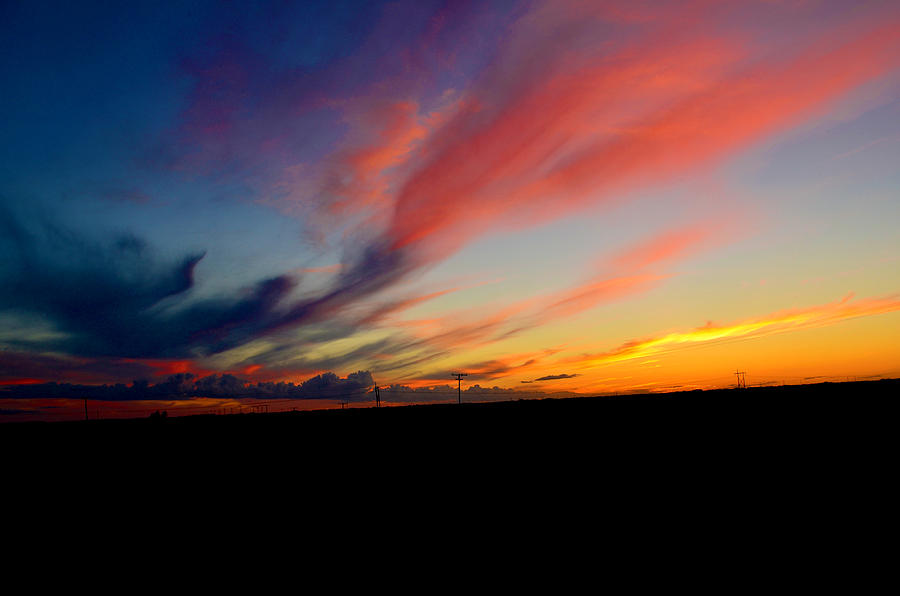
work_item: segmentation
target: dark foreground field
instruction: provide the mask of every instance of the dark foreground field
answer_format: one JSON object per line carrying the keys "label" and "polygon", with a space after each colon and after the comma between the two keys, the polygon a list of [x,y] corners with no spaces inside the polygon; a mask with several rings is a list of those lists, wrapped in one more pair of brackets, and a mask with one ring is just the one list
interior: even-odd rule
{"label": "dark foreground field", "polygon": [[462,447],[471,443],[506,441],[519,446],[553,441],[571,443],[615,440],[629,443],[695,440],[699,437],[729,440],[737,436],[762,443],[787,437],[810,437],[840,440],[853,436],[867,441],[879,432],[896,433],[900,379],[873,381],[600,397],[530,400],[508,402],[399,406],[375,408],[175,417],[45,423],[33,422],[0,425],[0,433],[8,440],[111,440],[118,444],[151,441],[203,441],[258,444],[269,443],[340,449],[351,445],[377,451],[391,445],[414,442],[426,443],[441,442]]}
{"label": "dark foreground field", "polygon": [[[548,495],[564,501],[579,499],[582,509],[606,499],[673,519],[714,506],[749,519],[774,509],[826,516],[847,491],[866,503],[887,493],[893,480],[898,442],[898,407],[900,379],[864,382],[628,396],[254,414],[44,423],[35,422],[0,425],[0,443],[7,486],[39,497],[34,479],[55,486],[47,495],[67,499],[100,494],[111,503],[149,494],[178,509],[189,492],[206,491],[211,502],[257,511],[263,502],[281,512],[293,511],[298,502],[319,495],[335,515],[334,502],[353,509],[412,506],[437,511],[477,505],[483,513],[509,505],[537,507]],[[617,505],[603,515],[620,516]]]}

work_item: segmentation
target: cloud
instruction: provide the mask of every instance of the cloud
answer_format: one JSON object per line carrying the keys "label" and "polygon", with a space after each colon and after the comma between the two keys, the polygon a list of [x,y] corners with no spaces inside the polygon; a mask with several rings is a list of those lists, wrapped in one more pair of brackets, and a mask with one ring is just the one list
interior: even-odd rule
{"label": "cloud", "polygon": [[685,347],[694,344],[746,338],[760,337],[803,329],[821,327],[858,317],[876,315],[900,310],[900,295],[854,300],[851,294],[839,301],[807,308],[789,310],[772,313],[766,316],[725,325],[708,324],[690,331],[669,333],[664,335],[626,342],[614,350],[565,360],[569,363],[577,363],[589,367],[611,362],[635,359]]}
{"label": "cloud", "polygon": [[442,290],[423,295],[400,299],[382,304],[373,309],[356,323],[360,325],[370,325],[376,323],[389,316],[414,307],[428,301],[448,294],[459,290],[461,288],[449,288],[451,289]]}
{"label": "cloud", "polygon": [[[692,2],[674,4],[663,17],[646,7],[624,10],[605,4],[539,2],[503,18],[487,10],[447,9],[436,20],[426,7],[387,8],[362,47],[381,47],[389,40],[397,50],[374,61],[357,57],[309,77],[291,69],[275,72],[262,55],[233,42],[215,44],[207,63],[191,66],[195,89],[179,142],[198,148],[218,172],[246,172],[260,199],[308,214],[335,215],[366,208],[380,232],[346,251],[345,266],[327,295],[284,318],[287,325],[307,315],[299,310],[327,311],[367,297],[433,265],[494,228],[542,223],[617,197],[630,187],[652,184],[714,164],[772,134],[788,129],[814,115],[823,105],[895,66],[898,24],[875,11],[863,12],[850,23],[831,23],[774,56],[756,41],[761,33],[747,26],[746,11],[763,9],[739,3],[729,10],[709,11]],[[300,127],[321,118],[323,109],[344,124],[347,131],[323,160],[299,154]],[[502,40],[477,67],[464,73],[470,81],[457,91],[441,83],[445,62],[431,59],[441,54],[464,55],[495,36],[497,22],[504,24]],[[641,254],[622,255],[624,265],[676,254],[685,238],[673,237]],[[614,36],[600,33],[610,21],[621,25]],[[461,213],[467,225],[456,226]]]}
{"label": "cloud", "polygon": [[[463,243],[494,226],[549,220],[604,200],[628,185],[659,181],[719,160],[769,134],[797,124],[825,102],[874,77],[897,63],[887,56],[897,44],[897,23],[871,26],[849,37],[842,31],[828,33],[798,51],[775,60],[747,61],[749,48],[711,32],[713,23],[699,23],[687,30],[699,36],[691,41],[674,31],[654,31],[658,39],[640,39],[601,56],[589,43],[575,35],[570,44],[560,36],[580,26],[559,13],[554,20],[537,24],[525,17],[513,30],[509,44],[444,129],[423,141],[415,166],[403,179],[386,235],[390,251],[413,246],[438,258],[456,251]],[[461,229],[455,225],[457,213],[465,213],[466,225]]]}
{"label": "cloud", "polygon": [[709,246],[716,232],[710,231],[705,223],[702,227],[692,225],[664,230],[640,242],[611,259],[607,265],[600,267],[603,271],[569,288],[519,300],[488,315],[483,315],[467,321],[465,315],[457,313],[433,320],[407,323],[417,337],[427,344],[447,349],[476,344],[482,345],[506,339],[530,329],[582,313],[598,306],[651,290],[672,275],[664,273],[649,273],[644,270],[659,263],[670,264],[695,252],[702,246]]}
{"label": "cloud", "polygon": [[332,373],[324,373],[306,381],[301,385],[299,395],[303,397],[358,397],[375,385],[370,372],[366,371],[352,373],[343,379]]}
{"label": "cloud", "polygon": [[[318,296],[291,301],[290,297],[300,278],[287,274],[266,279],[228,295],[201,299],[194,296],[194,272],[205,254],[197,253],[173,260],[162,260],[144,240],[128,233],[97,240],[43,216],[25,216],[0,203],[0,286],[0,311],[7,313],[2,322],[5,326],[27,317],[37,317],[54,332],[42,328],[21,333],[5,333],[5,343],[16,350],[37,353],[51,351],[91,359],[109,359],[172,362],[214,354],[238,347],[262,336],[299,325],[312,325],[328,317],[331,337],[344,337],[355,332],[354,326],[373,325],[385,317],[450,292],[454,289],[398,298],[369,307],[355,317],[348,307],[390,285],[407,270],[402,262],[372,248],[351,267],[341,269],[331,287]],[[343,324],[334,317],[343,312],[349,319]],[[61,371],[74,369],[59,361]]]}
{"label": "cloud", "polygon": [[342,269],[343,265],[341,264],[326,265],[328,266],[302,268],[300,271],[303,273],[334,273],[338,272]]}
{"label": "cloud", "polygon": [[56,382],[21,385],[4,385],[0,379],[0,399],[92,399],[108,401],[181,400],[199,398],[215,398],[222,399],[253,398],[314,399],[361,398],[375,385],[371,375],[368,371],[358,371],[343,378],[331,372],[320,374],[298,384],[290,382],[268,382],[252,383],[230,374],[214,375],[199,378],[191,373],[177,373],[154,385],[145,380],[135,380],[132,384],[96,385],[61,383]]}
{"label": "cloud", "polygon": [[681,258],[685,257],[707,246],[724,235],[722,233],[725,226],[711,221],[668,230],[622,252],[613,259],[613,265],[628,270],[642,269]]}
{"label": "cloud", "polygon": [[128,379],[156,377],[156,369],[146,363],[133,361],[129,362],[116,359],[97,359],[56,354],[44,354],[4,349],[0,349],[0,385],[13,384],[36,384],[51,380],[65,379],[78,382],[113,382]]}
{"label": "cloud", "polygon": [[461,368],[468,374],[468,381],[502,378],[529,369],[554,352],[552,349],[547,351],[521,354],[516,354],[481,362],[469,364]]}
{"label": "cloud", "polygon": [[[370,89],[372,106],[386,105],[390,115],[371,135],[372,145],[343,150],[345,162],[357,168],[346,178],[367,189],[357,192],[357,202],[371,204],[367,181],[376,180],[383,230],[358,255],[350,271],[336,286],[330,300],[359,299],[387,287],[448,257],[468,242],[496,228],[525,226],[548,221],[615,198],[630,188],[657,183],[716,164],[766,137],[793,127],[818,113],[828,102],[897,66],[899,24],[894,20],[880,21],[868,13],[848,27],[826,28],[776,56],[766,55],[744,35],[727,36],[721,32],[739,26],[722,22],[722,14],[691,9],[677,21],[627,32],[625,40],[610,41],[597,33],[597,23],[611,17],[608,12],[554,10],[552,4],[540,6],[514,23],[491,61],[446,113],[429,126],[424,106],[377,86]],[[706,230],[694,229],[621,257],[623,265],[641,266],[671,258],[704,237]],[[343,203],[346,186],[333,194]],[[465,226],[456,225],[464,214]]]}
{"label": "cloud", "polygon": [[[643,263],[634,271],[623,271],[616,256],[600,269],[611,269],[622,275],[610,277],[602,273],[566,289],[519,300],[485,315],[480,308],[473,312],[458,312],[437,318],[424,320],[403,320],[392,318],[389,323],[405,330],[337,353],[327,349],[328,356],[321,356],[321,351],[310,346],[309,350],[294,337],[283,347],[274,348],[254,355],[254,361],[282,367],[297,366],[304,370],[338,369],[354,366],[365,366],[378,373],[389,373],[427,364],[467,347],[480,347],[507,339],[533,328],[584,312],[597,306],[650,290],[670,275],[662,273],[648,274],[640,271],[649,264]],[[364,309],[362,317],[348,318],[355,325],[384,322],[385,317],[460,288],[451,289],[388,302],[369,310]],[[486,378],[496,378],[510,372],[512,367],[528,359],[513,355],[494,362],[471,364],[465,368]],[[659,244],[657,239],[677,235],[684,227],[662,231],[637,243],[638,247]],[[696,246],[682,240],[679,253],[667,255],[666,265],[695,251]],[[707,234],[690,235],[705,247],[709,242]],[[519,363],[510,362],[519,359]]]}
{"label": "cloud", "polygon": [[559,374],[557,375],[551,375],[538,378],[534,380],[535,382],[540,381],[546,381],[564,379],[573,378],[579,376],[578,374]]}
{"label": "cloud", "polygon": [[603,303],[644,291],[654,286],[660,281],[666,279],[669,275],[638,274],[629,276],[594,279],[575,287],[559,292],[548,297],[536,318],[535,324],[542,324],[558,318],[572,316]]}
{"label": "cloud", "polygon": [[286,323],[287,318],[299,321],[306,314],[295,307],[293,311],[283,314],[278,308],[297,282],[287,275],[264,280],[234,296],[193,300],[194,270],[204,257],[202,252],[171,261],[160,260],[143,240],[127,233],[107,240],[94,240],[45,218],[24,219],[0,204],[0,286],[0,310],[15,313],[34,314],[50,322],[57,332],[8,340],[15,348],[36,351],[55,351],[87,357],[156,358],[183,358],[224,350]]}

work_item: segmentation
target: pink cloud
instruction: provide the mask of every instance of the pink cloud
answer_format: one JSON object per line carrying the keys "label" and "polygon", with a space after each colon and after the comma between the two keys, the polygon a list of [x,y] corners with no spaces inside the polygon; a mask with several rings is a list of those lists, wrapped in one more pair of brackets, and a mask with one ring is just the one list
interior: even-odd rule
{"label": "pink cloud", "polygon": [[[761,59],[748,56],[750,48],[739,40],[726,40],[711,32],[687,42],[663,34],[664,42],[649,42],[588,63],[550,46],[545,50],[559,53],[552,72],[525,69],[526,56],[510,56],[521,78],[505,83],[519,92],[510,93],[508,88],[487,86],[476,91],[469,105],[447,124],[451,128],[423,146],[424,163],[403,184],[388,233],[395,247],[439,243],[447,253],[494,225],[545,220],[562,216],[589,203],[606,200],[628,186],[657,182],[718,162],[764,137],[792,127],[816,114],[831,100],[897,66],[900,47],[900,24],[895,20],[856,28],[849,33],[843,28],[827,32],[792,55]],[[454,225],[463,213],[467,224],[462,231]]]}
{"label": "pink cloud", "polygon": [[621,253],[612,261],[615,266],[627,269],[639,269],[685,257],[708,245],[721,235],[722,226],[710,223],[698,225],[692,225],[667,231]]}
{"label": "pink cloud", "polygon": [[[343,86],[334,84],[342,75],[363,73],[349,62],[338,66],[316,102],[303,95],[297,78],[277,82],[244,122],[235,124],[231,93],[220,107],[210,107],[219,126],[206,127],[197,115],[198,138],[214,138],[217,147],[266,166],[251,182],[264,199],[289,211],[325,218],[322,229],[341,229],[358,253],[322,299],[297,311],[329,313],[380,291],[449,256],[471,241],[500,227],[527,227],[621,198],[627,191],[710,169],[764,139],[791,129],[824,111],[830,103],[897,67],[900,60],[900,19],[895,11],[875,6],[817,19],[815,28],[803,26],[816,8],[798,5],[785,12],[756,3],[680,2],[661,10],[653,3],[572,2],[536,2],[503,32],[484,66],[469,72],[453,72],[465,48],[490,38],[474,36],[479,10],[445,11],[413,42],[390,53],[378,69]],[[620,256],[621,279],[590,282],[547,306],[550,311],[566,313],[589,307],[593,298],[656,282],[635,271],[697,249],[707,231],[700,224]],[[311,115],[313,107],[339,112],[349,131],[315,162],[289,152],[297,122]],[[243,71],[224,60],[219,68],[222,79],[239,87]],[[787,19],[776,26],[755,29],[750,14],[763,15],[762,24]],[[460,88],[437,82],[454,73]],[[487,319],[474,327],[490,329],[500,324]],[[369,241],[360,251],[356,234]]]}

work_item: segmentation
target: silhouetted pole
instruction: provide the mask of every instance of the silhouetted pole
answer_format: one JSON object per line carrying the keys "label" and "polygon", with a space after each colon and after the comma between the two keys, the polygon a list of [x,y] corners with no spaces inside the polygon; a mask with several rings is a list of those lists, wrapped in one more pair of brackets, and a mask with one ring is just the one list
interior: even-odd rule
{"label": "silhouetted pole", "polygon": [[736,375],[737,379],[737,388],[746,388],[745,372],[736,370],[734,374]]}
{"label": "silhouetted pole", "polygon": [[[373,392],[374,390],[375,397],[376,407],[380,407],[380,391],[378,386],[377,383],[374,383],[374,387]],[[374,378],[373,381],[374,382]]]}
{"label": "silhouetted pole", "polygon": [[84,398],[84,408],[85,418],[86,422],[88,419],[88,415],[87,400],[88,399]]}
{"label": "silhouetted pole", "polygon": [[461,377],[466,376],[467,376],[467,373],[451,373],[451,376],[455,376],[458,381],[458,404],[462,405],[461,404]]}

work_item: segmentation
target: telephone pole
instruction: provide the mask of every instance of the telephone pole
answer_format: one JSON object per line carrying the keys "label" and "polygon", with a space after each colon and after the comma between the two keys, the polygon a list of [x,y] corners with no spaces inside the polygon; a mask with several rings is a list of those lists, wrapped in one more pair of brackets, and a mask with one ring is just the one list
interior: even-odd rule
{"label": "telephone pole", "polygon": [[451,373],[451,376],[457,377],[456,378],[458,382],[458,404],[462,405],[461,404],[461,379],[463,376],[467,376],[467,373]]}
{"label": "telephone pole", "polygon": [[381,403],[380,396],[380,389],[376,382],[375,384],[374,379],[373,379],[375,399],[376,408],[380,408]]}
{"label": "telephone pole", "polygon": [[736,370],[734,374],[736,375],[737,379],[737,388],[747,388],[745,376],[746,372]]}

